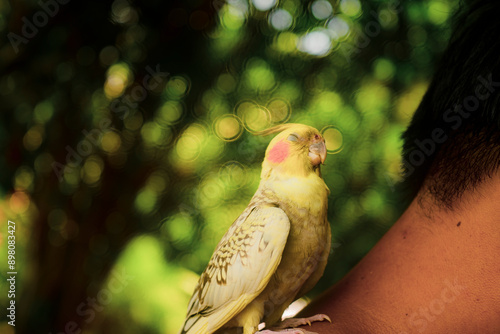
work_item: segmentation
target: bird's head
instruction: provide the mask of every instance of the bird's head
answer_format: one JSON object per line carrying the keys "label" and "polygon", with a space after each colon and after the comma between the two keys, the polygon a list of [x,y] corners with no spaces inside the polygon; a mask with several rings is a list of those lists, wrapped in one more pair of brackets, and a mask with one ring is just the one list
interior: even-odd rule
{"label": "bird's head", "polygon": [[324,139],[317,129],[306,125],[298,124],[283,124],[263,131],[258,134],[265,135],[280,132],[273,139],[267,147],[261,175],[263,179],[269,177],[273,171],[277,171],[281,175],[298,176],[309,176],[310,173],[314,173],[321,177],[320,164],[324,163],[326,156],[326,148]]}

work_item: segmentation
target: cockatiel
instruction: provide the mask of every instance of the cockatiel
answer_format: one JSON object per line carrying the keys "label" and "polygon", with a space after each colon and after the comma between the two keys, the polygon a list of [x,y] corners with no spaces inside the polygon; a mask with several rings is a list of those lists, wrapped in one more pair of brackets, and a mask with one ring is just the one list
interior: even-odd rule
{"label": "cockatiel", "polygon": [[[260,185],[247,207],[231,226],[217,246],[206,269],[201,276],[189,303],[187,316],[180,334],[237,333],[233,328],[243,328],[243,334],[253,334],[257,332],[259,323],[264,321],[267,329],[277,323],[290,303],[302,296],[312,288],[323,274],[330,250],[331,236],[330,226],[327,220],[327,198],[329,190],[321,176],[320,167],[326,157],[326,148],[324,138],[314,127],[298,124],[283,124],[264,131],[262,135],[280,132],[268,145],[262,167]],[[314,321],[331,320],[325,315],[318,315],[307,319],[287,319],[272,330],[295,327]],[[295,333],[310,333],[302,329],[296,329]],[[276,333],[271,330],[265,330],[258,333]]]}

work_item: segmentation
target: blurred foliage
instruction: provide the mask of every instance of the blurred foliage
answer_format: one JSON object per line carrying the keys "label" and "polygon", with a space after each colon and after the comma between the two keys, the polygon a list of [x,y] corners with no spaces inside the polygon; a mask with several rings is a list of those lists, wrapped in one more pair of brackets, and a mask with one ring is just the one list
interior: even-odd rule
{"label": "blurred foliage", "polygon": [[[456,0],[394,1],[371,0],[309,1],[288,0],[138,1],[39,2],[26,0],[8,3],[0,0],[0,90],[1,102],[0,145],[4,153],[0,158],[0,260],[0,291],[6,291],[6,220],[17,222],[16,239],[19,333],[61,332],[71,320],[85,328],[84,333],[176,333],[182,322],[190,294],[221,236],[245,207],[258,186],[261,161],[269,139],[252,134],[275,124],[294,122],[315,126],[325,134],[329,154],[322,173],[330,189],[329,214],[334,240],[330,262],[312,297],[337,281],[367,253],[405,208],[394,188],[400,174],[400,137],[425,91],[436,60],[450,37],[449,23],[458,4]],[[131,279],[113,293],[112,284],[116,271],[126,272]],[[88,298],[98,298],[93,317],[77,311],[82,302],[88,312]],[[2,323],[2,333],[13,333],[12,328]],[[0,294],[1,305],[8,303],[5,292]]]}

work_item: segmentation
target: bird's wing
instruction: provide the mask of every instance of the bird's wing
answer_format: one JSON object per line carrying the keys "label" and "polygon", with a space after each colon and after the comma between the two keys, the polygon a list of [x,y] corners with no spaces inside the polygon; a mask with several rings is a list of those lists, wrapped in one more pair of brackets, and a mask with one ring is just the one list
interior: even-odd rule
{"label": "bird's wing", "polygon": [[202,334],[213,333],[240,312],[255,298],[262,292],[279,265],[289,232],[290,224],[288,217],[282,209],[275,207],[268,207],[256,206],[241,223],[236,222],[223,238],[217,247],[206,269],[201,276],[188,308],[188,314],[181,333],[196,334]]}

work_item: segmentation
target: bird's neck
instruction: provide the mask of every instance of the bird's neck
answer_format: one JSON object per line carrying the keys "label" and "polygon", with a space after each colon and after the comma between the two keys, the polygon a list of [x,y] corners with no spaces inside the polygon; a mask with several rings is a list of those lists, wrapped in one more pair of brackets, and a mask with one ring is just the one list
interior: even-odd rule
{"label": "bird's neck", "polygon": [[262,166],[261,179],[285,178],[294,177],[308,177],[312,173],[321,176],[319,169],[319,165],[314,167],[311,164],[308,158],[302,159],[294,157],[291,157],[278,164],[271,163],[266,157],[264,160]]}
{"label": "bird's neck", "polygon": [[268,178],[262,179],[258,189],[265,197],[267,192],[272,194],[284,202],[296,208],[302,208],[307,210],[313,215],[319,215],[324,211],[327,204],[327,198],[329,190],[322,178],[315,173],[311,173],[304,177],[299,177],[291,175],[283,175],[279,173],[271,173]]}

